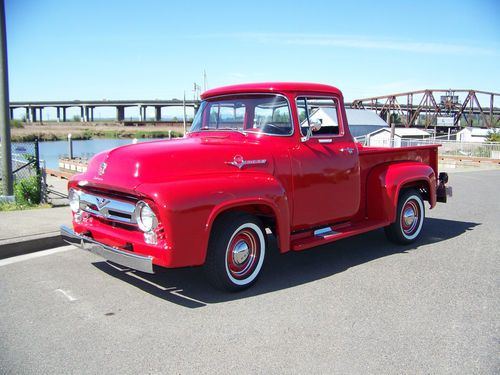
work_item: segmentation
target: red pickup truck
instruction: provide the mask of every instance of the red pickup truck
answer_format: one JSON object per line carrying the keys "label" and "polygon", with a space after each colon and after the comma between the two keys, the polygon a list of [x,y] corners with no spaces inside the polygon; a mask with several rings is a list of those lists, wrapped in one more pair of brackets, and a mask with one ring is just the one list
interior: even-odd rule
{"label": "red pickup truck", "polygon": [[389,239],[403,244],[415,241],[421,233],[424,217],[424,200],[431,208],[447,199],[447,175],[437,171],[438,145],[400,148],[372,148],[356,143],[350,133],[345,114],[342,92],[332,86],[302,83],[263,83],[222,87],[205,92],[189,133],[185,138],[128,145],[98,154],[90,161],[87,171],[72,178],[69,183],[69,198],[73,216],[73,229],[61,227],[63,239],[115,263],[144,272],[153,273],[156,266],[171,268],[204,265],[209,281],[216,287],[232,291],[246,288],[256,281],[269,250],[267,238],[269,231],[275,235],[279,252],[299,251],[383,227]]}

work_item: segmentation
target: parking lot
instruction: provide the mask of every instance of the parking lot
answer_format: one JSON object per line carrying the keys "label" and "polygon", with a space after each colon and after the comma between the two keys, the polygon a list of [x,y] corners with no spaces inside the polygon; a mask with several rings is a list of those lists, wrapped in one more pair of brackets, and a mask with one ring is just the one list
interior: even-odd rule
{"label": "parking lot", "polygon": [[91,254],[70,246],[0,261],[0,374],[44,374],[151,373],[174,374],[206,373],[317,374],[492,374],[500,372],[500,277],[500,170],[449,174],[455,196],[448,202],[428,211],[421,240],[409,246],[399,246],[386,241],[383,229],[300,253],[272,254],[267,258],[263,274],[254,287],[241,293],[229,294],[216,291],[206,285],[201,268],[168,270],[152,275],[117,269]]}

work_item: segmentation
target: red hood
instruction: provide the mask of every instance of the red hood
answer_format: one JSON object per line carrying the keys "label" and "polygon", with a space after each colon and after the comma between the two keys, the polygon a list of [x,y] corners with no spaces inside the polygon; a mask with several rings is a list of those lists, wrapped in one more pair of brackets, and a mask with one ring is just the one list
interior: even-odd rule
{"label": "red hood", "polygon": [[[77,180],[87,180],[89,185],[93,185],[115,190],[133,191],[139,184],[165,182],[205,174],[236,173],[234,172],[249,173],[256,171],[273,174],[273,163],[272,156],[260,144],[258,139],[238,133],[226,133],[216,134],[212,133],[204,136],[193,136],[183,139],[147,142],[123,146],[96,155],[90,162],[86,173],[78,176]],[[240,162],[239,155],[245,161],[255,163],[244,166],[240,169],[237,165],[227,164],[235,161]],[[99,170],[106,162],[105,172],[99,175]]]}

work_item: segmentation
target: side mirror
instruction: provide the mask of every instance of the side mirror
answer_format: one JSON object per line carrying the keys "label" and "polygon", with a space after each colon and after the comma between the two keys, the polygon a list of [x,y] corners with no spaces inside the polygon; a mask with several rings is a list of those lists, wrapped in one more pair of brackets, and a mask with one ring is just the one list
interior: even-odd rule
{"label": "side mirror", "polygon": [[316,132],[320,130],[322,126],[322,119],[316,119],[318,120],[311,121],[309,127],[308,127],[306,136],[301,137],[301,141],[304,142],[308,141],[310,138],[312,134],[312,132]]}
{"label": "side mirror", "polygon": [[320,130],[322,126],[322,119],[318,119],[316,120],[311,122],[310,124],[310,128],[312,132],[316,132]]}

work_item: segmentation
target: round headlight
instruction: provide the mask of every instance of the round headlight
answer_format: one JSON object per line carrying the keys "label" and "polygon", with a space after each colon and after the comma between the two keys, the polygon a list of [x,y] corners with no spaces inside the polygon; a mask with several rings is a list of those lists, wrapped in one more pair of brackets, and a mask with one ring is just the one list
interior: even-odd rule
{"label": "round headlight", "polygon": [[152,209],[143,201],[139,201],[136,205],[135,214],[137,223],[140,229],[144,232],[148,232],[156,228],[158,221],[156,216]]}
{"label": "round headlight", "polygon": [[80,197],[77,191],[71,188],[68,193],[68,198],[70,207],[72,210],[72,211],[76,213],[77,212],[80,210]]}

